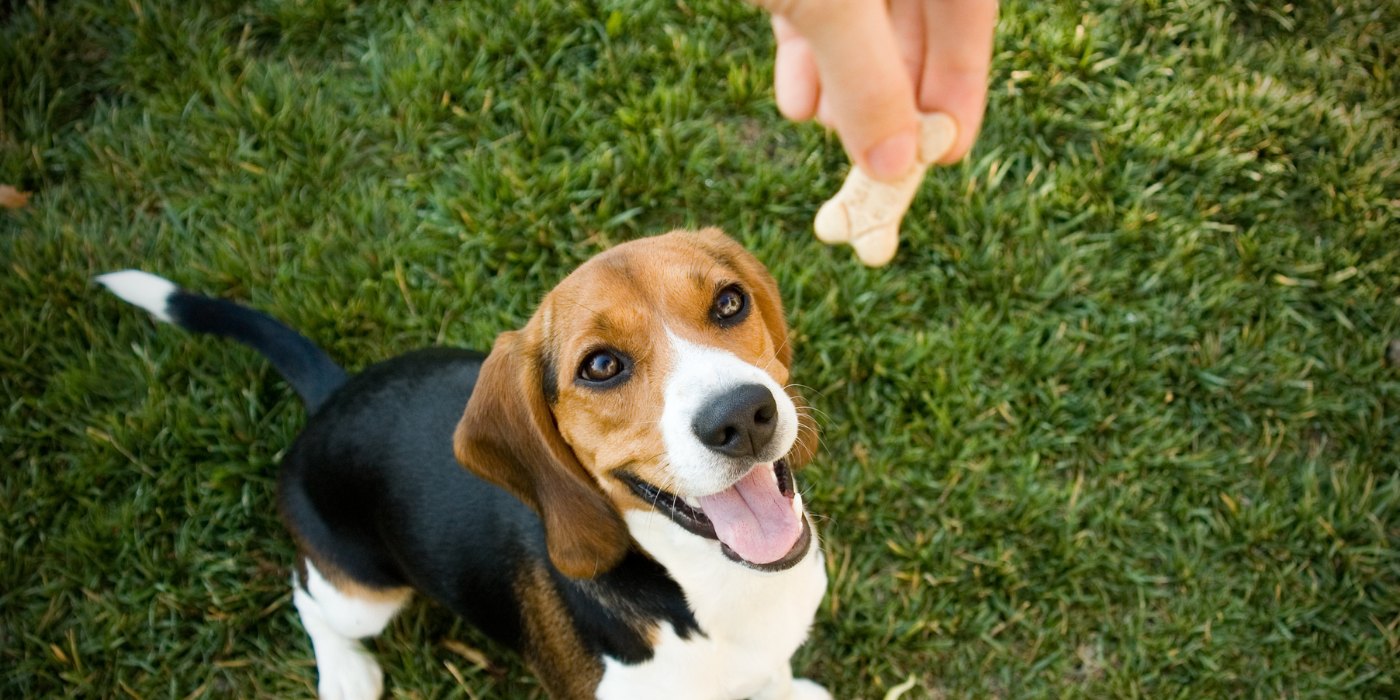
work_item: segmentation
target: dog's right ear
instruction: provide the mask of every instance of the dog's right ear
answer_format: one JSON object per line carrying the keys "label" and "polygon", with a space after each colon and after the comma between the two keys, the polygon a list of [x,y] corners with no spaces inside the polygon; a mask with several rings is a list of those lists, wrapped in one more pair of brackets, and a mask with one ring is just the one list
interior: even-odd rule
{"label": "dog's right ear", "polygon": [[620,514],[580,462],[559,431],[545,394],[538,329],[532,324],[525,329],[500,334],[481,369],[477,383],[453,438],[456,459],[479,477],[505,488],[536,512],[543,522],[550,559],[559,570],[572,578],[588,578],[613,568],[627,552],[631,539]]}

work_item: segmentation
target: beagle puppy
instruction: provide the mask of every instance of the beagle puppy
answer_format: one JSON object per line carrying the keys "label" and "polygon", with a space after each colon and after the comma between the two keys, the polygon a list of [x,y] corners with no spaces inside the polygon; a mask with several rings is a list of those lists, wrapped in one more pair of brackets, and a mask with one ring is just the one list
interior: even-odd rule
{"label": "beagle puppy", "polygon": [[817,449],[816,430],[789,378],[792,350],[775,281],[757,259],[718,230],[672,233],[619,245],[587,261],[547,294],[524,328],[499,335],[490,353],[433,347],[383,361],[351,378],[310,341],[259,311],[183,291],[167,280],[134,269],[98,277],[112,292],[168,323],[237,339],[264,353],[300,395],[310,414],[307,426],[285,454],[278,481],[278,513],[297,544],[293,600],[314,648],[322,699],[373,700],[382,694],[382,670],[358,640],[378,634],[416,591],[446,606],[500,642],[519,651],[553,700],[823,700],[831,697],[819,684],[791,677],[790,658],[807,636],[826,584],[822,553],[794,477]]}

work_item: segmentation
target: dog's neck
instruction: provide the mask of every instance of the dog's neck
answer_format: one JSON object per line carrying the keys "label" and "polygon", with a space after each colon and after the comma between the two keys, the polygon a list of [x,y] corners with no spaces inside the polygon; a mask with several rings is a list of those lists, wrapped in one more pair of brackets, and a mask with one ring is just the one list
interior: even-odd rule
{"label": "dog's neck", "polygon": [[806,600],[814,596],[818,601],[824,592],[826,579],[822,555],[816,535],[805,556],[791,568],[777,572],[758,571],[725,556],[718,541],[693,534],[661,514],[651,511],[633,510],[624,515],[632,536],[645,552],[661,564],[681,587],[702,629],[708,635],[745,636],[764,626],[753,621],[767,619],[776,622],[792,616],[811,616],[811,603]]}

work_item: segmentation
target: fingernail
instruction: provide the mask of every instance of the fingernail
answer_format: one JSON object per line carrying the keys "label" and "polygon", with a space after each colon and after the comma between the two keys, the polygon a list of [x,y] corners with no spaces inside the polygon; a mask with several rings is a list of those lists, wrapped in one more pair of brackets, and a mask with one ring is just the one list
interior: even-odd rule
{"label": "fingernail", "polygon": [[866,158],[872,176],[880,180],[888,181],[896,179],[908,172],[913,164],[917,148],[917,139],[913,131],[905,131],[891,137],[867,151]]}

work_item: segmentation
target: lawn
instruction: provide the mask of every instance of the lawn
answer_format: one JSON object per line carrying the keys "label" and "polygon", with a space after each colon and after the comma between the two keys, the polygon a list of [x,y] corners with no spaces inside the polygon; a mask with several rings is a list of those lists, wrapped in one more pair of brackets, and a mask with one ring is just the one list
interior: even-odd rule
{"label": "lawn", "polygon": [[[1004,1],[985,132],[964,163],[931,173],[904,225],[904,245],[892,266],[874,271],[813,240],[809,222],[846,172],[840,144],[817,127],[781,121],[772,103],[770,38],[762,15],[735,0],[430,1],[412,0],[0,0],[0,181],[35,193],[28,206],[0,216],[0,697],[149,698],[308,697],[316,672],[288,593],[292,547],[272,512],[276,462],[305,419],[291,389],[251,350],[159,325],[92,285],[93,274],[134,266],[270,311],[305,332],[351,369],[432,343],[487,348],[496,334],[522,324],[544,292],[580,262],[613,244],[677,227],[718,225],[753,249],[779,279],[796,339],[795,375],[822,416],[823,451],[800,479],[824,533],[831,586],[795,667],[844,698],[878,699],[912,677],[906,698],[1400,698],[1400,368],[1400,177],[1400,3],[1258,0]],[[543,692],[515,658],[433,605],[417,602],[375,643],[393,698],[538,698]],[[486,652],[489,669],[458,652],[464,645]]]}

